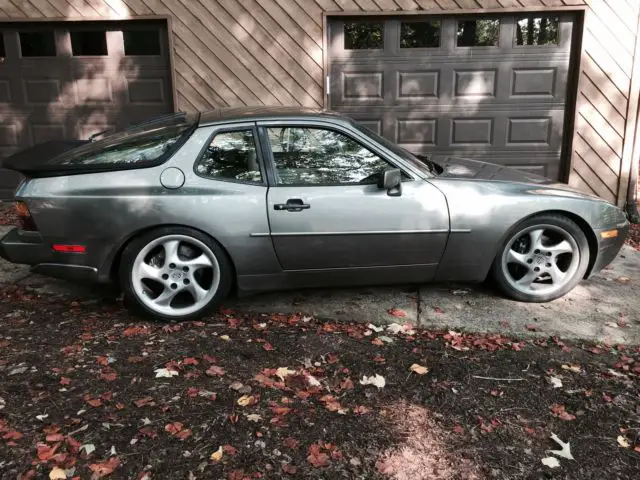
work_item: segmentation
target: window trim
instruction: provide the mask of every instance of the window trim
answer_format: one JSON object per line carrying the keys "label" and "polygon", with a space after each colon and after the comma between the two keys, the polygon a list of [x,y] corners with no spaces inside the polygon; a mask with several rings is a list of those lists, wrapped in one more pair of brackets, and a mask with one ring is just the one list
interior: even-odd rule
{"label": "window trim", "polygon": [[262,136],[264,145],[266,162],[269,166],[270,174],[268,178],[270,187],[286,188],[293,187],[341,187],[368,186],[373,184],[348,183],[296,184],[287,184],[285,185],[277,183],[275,162],[273,152],[268,137],[267,128],[312,128],[328,130],[344,135],[362,147],[370,151],[394,167],[400,170],[403,176],[408,177],[402,181],[405,182],[416,181],[416,175],[395,159],[386,154],[368,142],[363,142],[358,135],[354,135],[353,131],[347,128],[333,124],[302,120],[282,121],[261,121],[256,124]]}
{"label": "window trim", "polygon": [[[259,186],[268,187],[269,183],[267,177],[263,154],[262,143],[259,137],[259,133],[255,122],[247,123],[231,125],[225,125],[215,128],[208,137],[193,163],[193,172],[198,177],[208,181],[216,181],[254,186]],[[262,181],[258,182],[225,178],[211,177],[203,175],[197,171],[197,166],[205,151],[211,144],[214,138],[221,133],[237,132],[251,130],[253,136],[257,159],[260,170]]]}

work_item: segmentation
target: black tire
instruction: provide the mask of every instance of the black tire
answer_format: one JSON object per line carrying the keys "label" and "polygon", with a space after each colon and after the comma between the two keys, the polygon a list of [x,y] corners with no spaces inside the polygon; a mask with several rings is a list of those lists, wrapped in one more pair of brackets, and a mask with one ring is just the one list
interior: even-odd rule
{"label": "black tire", "polygon": [[[559,214],[541,214],[525,220],[512,228],[499,248],[492,267],[492,275],[499,287],[509,298],[523,302],[536,303],[548,302],[563,296],[573,289],[584,277],[589,264],[590,254],[588,241],[584,232],[574,221],[567,217]],[[538,226],[542,227],[546,225],[559,227],[572,236],[579,250],[579,262],[576,271],[562,288],[552,293],[531,295],[520,291],[513,287],[506,277],[502,267],[502,258],[506,248],[510,248],[514,237],[520,232],[529,228]]]}
{"label": "black tire", "polygon": [[[228,256],[222,247],[211,237],[199,231],[190,228],[178,226],[174,227],[160,227],[134,238],[125,248],[122,254],[119,266],[119,280],[123,292],[125,305],[134,314],[150,319],[166,321],[187,321],[199,319],[210,313],[219,306],[221,302],[225,300],[231,290],[235,280],[234,268]],[[154,240],[168,235],[182,235],[194,238],[207,246],[215,255],[219,265],[220,273],[219,285],[212,299],[200,309],[187,315],[164,315],[154,311],[145,305],[138,297],[132,283],[132,269],[136,258],[143,248]]]}

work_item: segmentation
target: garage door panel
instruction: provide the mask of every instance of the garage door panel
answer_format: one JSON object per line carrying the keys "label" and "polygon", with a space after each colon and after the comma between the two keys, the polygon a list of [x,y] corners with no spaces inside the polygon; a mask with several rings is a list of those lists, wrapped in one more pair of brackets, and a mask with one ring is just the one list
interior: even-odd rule
{"label": "garage door panel", "polygon": [[[427,28],[414,26],[423,22],[432,22],[435,17],[397,17],[374,21],[384,23],[384,39],[378,39],[373,50],[367,42],[357,38],[358,28],[352,28],[351,48],[346,48],[343,25],[360,21],[356,18],[330,22],[330,107],[355,118],[386,137],[417,153],[452,153],[531,169],[557,178],[560,169],[572,25],[571,14],[525,14],[490,17],[440,17],[439,40],[432,25]],[[487,33],[483,27],[495,28],[495,23],[481,24],[486,19],[499,21],[500,29]],[[466,38],[459,44],[466,28],[475,29],[474,38]],[[418,31],[426,32],[432,37],[415,40]],[[404,38],[404,30],[412,32],[412,36]],[[418,44],[422,48],[406,48]]]}

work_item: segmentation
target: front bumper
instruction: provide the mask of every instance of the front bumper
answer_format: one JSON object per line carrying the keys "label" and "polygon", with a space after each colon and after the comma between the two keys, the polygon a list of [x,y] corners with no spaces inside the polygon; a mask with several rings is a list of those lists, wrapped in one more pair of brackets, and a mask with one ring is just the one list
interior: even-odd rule
{"label": "front bumper", "polygon": [[47,242],[43,241],[42,237],[39,233],[24,232],[15,227],[0,240],[0,257],[12,263],[31,265],[34,272],[50,276],[72,280],[97,281],[98,277],[98,269],[83,264],[86,260],[84,256],[56,253]]}
{"label": "front bumper", "polygon": [[595,231],[598,239],[598,253],[594,264],[589,275],[596,273],[611,263],[615,259],[623,245],[629,231],[630,225],[629,221],[626,221],[617,225],[618,234],[616,237],[604,239],[601,236],[601,232],[611,230],[611,228],[600,230]]}

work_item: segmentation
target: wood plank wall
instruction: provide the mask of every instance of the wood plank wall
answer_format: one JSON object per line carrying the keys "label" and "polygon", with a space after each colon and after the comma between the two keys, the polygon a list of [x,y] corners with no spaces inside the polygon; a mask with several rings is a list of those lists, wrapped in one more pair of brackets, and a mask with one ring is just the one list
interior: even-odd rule
{"label": "wood plank wall", "polygon": [[634,96],[631,91],[632,76],[638,65],[636,54],[640,0],[0,0],[0,17],[19,19],[101,18],[122,19],[151,15],[167,15],[172,17],[175,77],[178,107],[184,110],[205,110],[219,107],[258,104],[321,107],[324,103],[323,78],[323,13],[398,11],[407,10],[433,13],[488,9],[509,11],[586,5],[575,121],[575,132],[571,155],[570,184],[583,187],[609,200],[623,202],[632,158],[632,135],[636,126]]}

